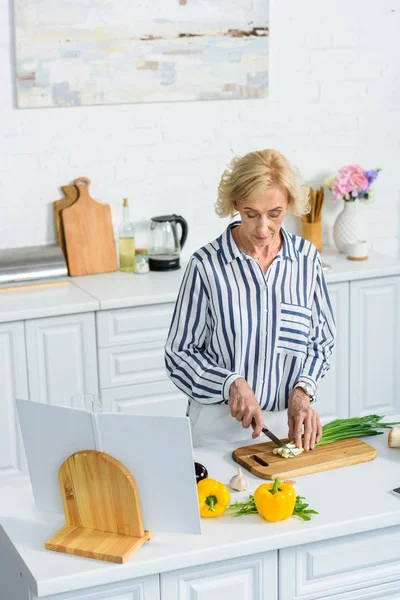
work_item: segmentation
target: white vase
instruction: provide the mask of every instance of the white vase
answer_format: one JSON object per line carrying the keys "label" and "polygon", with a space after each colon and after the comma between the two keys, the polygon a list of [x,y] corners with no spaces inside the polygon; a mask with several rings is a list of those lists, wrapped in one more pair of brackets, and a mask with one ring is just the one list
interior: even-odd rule
{"label": "white vase", "polygon": [[340,253],[347,253],[347,243],[357,241],[366,240],[366,229],[363,208],[358,200],[353,201],[344,201],[344,205],[343,209],[336,219],[333,229],[333,236],[335,244]]}

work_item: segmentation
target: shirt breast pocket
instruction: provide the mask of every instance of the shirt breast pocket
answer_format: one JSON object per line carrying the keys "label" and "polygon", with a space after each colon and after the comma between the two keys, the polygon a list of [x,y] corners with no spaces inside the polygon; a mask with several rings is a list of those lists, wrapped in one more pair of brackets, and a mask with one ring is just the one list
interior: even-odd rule
{"label": "shirt breast pocket", "polygon": [[278,352],[292,354],[304,358],[306,353],[310,328],[311,314],[311,309],[301,306],[284,303],[281,303],[280,310],[280,319],[279,336],[277,346]]}

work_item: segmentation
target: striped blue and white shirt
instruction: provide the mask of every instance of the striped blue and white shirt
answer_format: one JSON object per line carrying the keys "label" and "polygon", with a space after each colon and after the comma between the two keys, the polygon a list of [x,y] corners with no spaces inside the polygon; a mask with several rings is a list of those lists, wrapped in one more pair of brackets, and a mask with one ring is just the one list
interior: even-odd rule
{"label": "striped blue and white shirt", "polygon": [[193,254],[186,269],[178,297],[165,349],[166,368],[171,379],[181,391],[202,404],[220,404],[228,401],[230,384],[238,377],[243,377],[249,383],[262,409],[273,411],[287,408],[288,397],[298,380],[307,381],[316,387],[329,368],[329,359],[334,345],[335,323],[319,253],[311,243],[281,228],[283,244],[265,275],[259,264],[252,258],[240,251],[233,239],[231,229],[241,222],[230,223],[222,235]]}

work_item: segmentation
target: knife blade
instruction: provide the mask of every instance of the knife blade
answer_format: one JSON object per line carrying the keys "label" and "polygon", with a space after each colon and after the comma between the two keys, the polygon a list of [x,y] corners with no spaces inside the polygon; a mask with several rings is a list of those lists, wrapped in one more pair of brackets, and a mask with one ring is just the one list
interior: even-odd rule
{"label": "knife blade", "polygon": [[287,449],[290,454],[294,457],[295,457],[295,455],[289,447],[284,443],[274,434],[266,427],[265,426],[262,430],[263,433],[272,441],[279,447],[281,447]]}

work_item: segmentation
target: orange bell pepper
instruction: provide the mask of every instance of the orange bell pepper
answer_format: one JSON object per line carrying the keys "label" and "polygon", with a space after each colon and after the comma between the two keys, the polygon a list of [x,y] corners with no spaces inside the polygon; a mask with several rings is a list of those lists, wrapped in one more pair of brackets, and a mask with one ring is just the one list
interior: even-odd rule
{"label": "orange bell pepper", "polygon": [[198,499],[200,514],[201,518],[214,518],[223,515],[227,506],[230,504],[230,493],[225,485],[210,478],[206,478],[199,481],[197,485],[198,495]]}
{"label": "orange bell pepper", "polygon": [[294,510],[296,499],[296,491],[291,485],[281,482],[277,477],[273,483],[260,485],[254,492],[254,500],[258,512],[265,520],[273,522],[284,520],[292,516]]}

